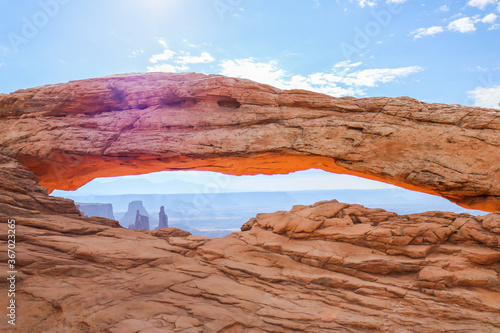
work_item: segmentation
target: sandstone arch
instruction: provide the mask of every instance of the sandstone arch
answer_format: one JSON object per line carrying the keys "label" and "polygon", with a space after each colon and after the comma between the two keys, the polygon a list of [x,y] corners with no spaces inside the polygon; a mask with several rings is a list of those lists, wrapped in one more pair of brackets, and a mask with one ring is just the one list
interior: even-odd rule
{"label": "sandstone arch", "polygon": [[[404,215],[326,200],[310,206],[295,206],[291,211],[257,215],[244,224],[241,231],[222,238],[198,237],[177,229],[146,231],[122,229],[116,221],[97,217],[81,217],[72,200],[48,196],[35,175],[18,161],[30,167],[51,188],[74,188],[96,176],[137,173],[167,168],[211,169],[232,173],[283,172],[310,167],[361,175],[439,194],[476,207],[498,210],[498,111],[423,103],[408,98],[338,99],[302,91],[285,92],[249,81],[194,74],[146,74],[94,79],[25,90],[0,97],[0,219],[17,225],[16,262],[16,296],[19,331],[138,331],[186,329],[215,332],[231,330],[273,332],[377,331],[390,332],[415,327],[423,331],[494,331],[499,329],[500,213],[483,216],[438,212]],[[2,238],[0,246],[7,250],[7,237]],[[7,223],[2,222],[2,234],[7,235]]]}
{"label": "sandstone arch", "polygon": [[320,168],[331,172],[351,174],[382,181],[410,189],[442,196],[465,207],[500,212],[500,111],[455,105],[427,104],[407,97],[391,98],[334,98],[326,95],[300,90],[285,91],[247,80],[191,73],[178,74],[148,73],[117,75],[21,90],[0,97],[0,152],[20,161],[41,179],[40,184],[55,189],[74,190],[96,177],[134,174],[165,170],[211,170],[238,175],[284,173],[311,168]]}

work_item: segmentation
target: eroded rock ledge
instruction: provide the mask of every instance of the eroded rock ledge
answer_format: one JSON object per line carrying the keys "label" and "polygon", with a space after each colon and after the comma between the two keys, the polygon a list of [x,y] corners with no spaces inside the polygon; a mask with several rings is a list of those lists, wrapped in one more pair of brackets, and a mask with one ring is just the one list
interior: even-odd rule
{"label": "eroded rock ledge", "polygon": [[[242,227],[243,231],[218,239],[192,236],[175,228],[144,232],[120,228],[115,220],[80,217],[71,201],[47,196],[32,173],[13,159],[0,155],[0,245],[5,249],[6,219],[16,218],[17,224],[17,315],[19,332],[111,332],[115,333],[200,332],[495,332],[500,330],[500,213],[481,216],[436,212],[402,216],[382,210],[330,201],[319,202],[311,206],[295,206],[291,211],[257,215]],[[0,286],[4,291],[6,279],[1,275]],[[6,320],[1,320],[0,330],[7,329]],[[3,259],[0,266],[3,275],[7,270]]]}
{"label": "eroded rock ledge", "polygon": [[191,73],[182,74],[149,73],[131,74],[77,81],[17,91],[8,95],[0,95],[0,151],[20,161],[41,179],[41,184],[51,189],[75,189],[96,177],[134,174],[163,170],[211,170],[234,174],[274,174],[314,168],[340,173],[346,173],[386,182],[414,190],[440,195],[465,207],[493,212],[500,211],[500,111],[455,105],[427,104],[407,97],[391,98],[334,98],[326,95],[299,90],[285,91],[247,80]]}

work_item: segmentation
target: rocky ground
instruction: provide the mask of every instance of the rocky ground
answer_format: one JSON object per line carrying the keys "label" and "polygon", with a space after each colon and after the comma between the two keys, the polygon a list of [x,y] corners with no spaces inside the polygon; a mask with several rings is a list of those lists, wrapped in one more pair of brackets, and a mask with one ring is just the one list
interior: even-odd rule
{"label": "rocky ground", "polygon": [[[17,319],[16,331],[3,318],[0,322],[1,332],[114,332],[118,333],[199,332],[500,332],[500,213],[481,216],[437,212],[400,216],[394,213],[331,201],[320,202],[310,206],[295,206],[291,211],[258,215],[242,226],[242,231],[223,238],[202,238],[173,228],[153,232],[123,229],[114,220],[80,217],[71,200],[49,197],[30,171],[11,158],[0,155],[0,235],[1,273],[5,275],[7,219],[16,219],[17,281],[16,285]],[[3,294],[7,290],[6,275],[0,281]],[[7,301],[3,295],[1,306],[4,310]]]}

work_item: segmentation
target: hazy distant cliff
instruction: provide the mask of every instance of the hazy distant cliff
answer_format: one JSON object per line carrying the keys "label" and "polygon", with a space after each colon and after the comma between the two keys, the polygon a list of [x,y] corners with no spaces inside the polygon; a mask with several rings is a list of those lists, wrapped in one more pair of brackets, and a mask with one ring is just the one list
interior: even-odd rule
{"label": "hazy distant cliff", "polygon": [[113,211],[113,207],[112,204],[86,203],[76,203],[78,209],[83,212],[89,217],[97,216],[111,219],[115,219]]}
{"label": "hazy distant cliff", "polygon": [[153,217],[148,213],[143,204],[141,200],[130,201],[127,211],[123,217],[119,221],[122,226],[127,227],[130,225],[135,224],[136,219],[137,211],[143,216],[148,217],[150,226],[158,225],[159,220]]}

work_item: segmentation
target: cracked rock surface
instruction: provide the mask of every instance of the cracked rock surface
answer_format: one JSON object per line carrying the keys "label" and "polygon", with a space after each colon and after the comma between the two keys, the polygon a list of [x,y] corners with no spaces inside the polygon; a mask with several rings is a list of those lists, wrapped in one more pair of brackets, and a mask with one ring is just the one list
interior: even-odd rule
{"label": "cracked rock surface", "polygon": [[[257,215],[242,226],[242,231],[222,238],[199,237],[171,227],[153,232],[123,229],[114,220],[81,217],[70,200],[49,197],[31,172],[12,158],[0,155],[0,239],[1,273],[7,272],[5,259],[7,219],[15,219],[17,240],[17,332],[112,332],[116,333],[199,332],[499,332],[500,326],[500,213],[483,216],[437,212],[400,216],[394,213],[331,201],[323,201],[310,206],[295,206],[291,211]],[[0,330],[7,332],[11,329],[2,319]],[[0,281],[3,291],[7,280],[2,275]]]}
{"label": "cracked rock surface", "polygon": [[148,73],[144,74],[125,74],[27,89],[0,95],[0,152],[18,160],[41,179],[40,184],[51,189],[73,190],[97,177],[126,175],[164,170],[210,170],[233,174],[273,174],[315,168],[333,172],[351,174],[386,182],[410,189],[442,196],[465,207],[492,212],[500,211],[500,110],[441,104],[427,104],[408,97],[338,98],[301,90],[286,91],[247,80],[192,73]]}

